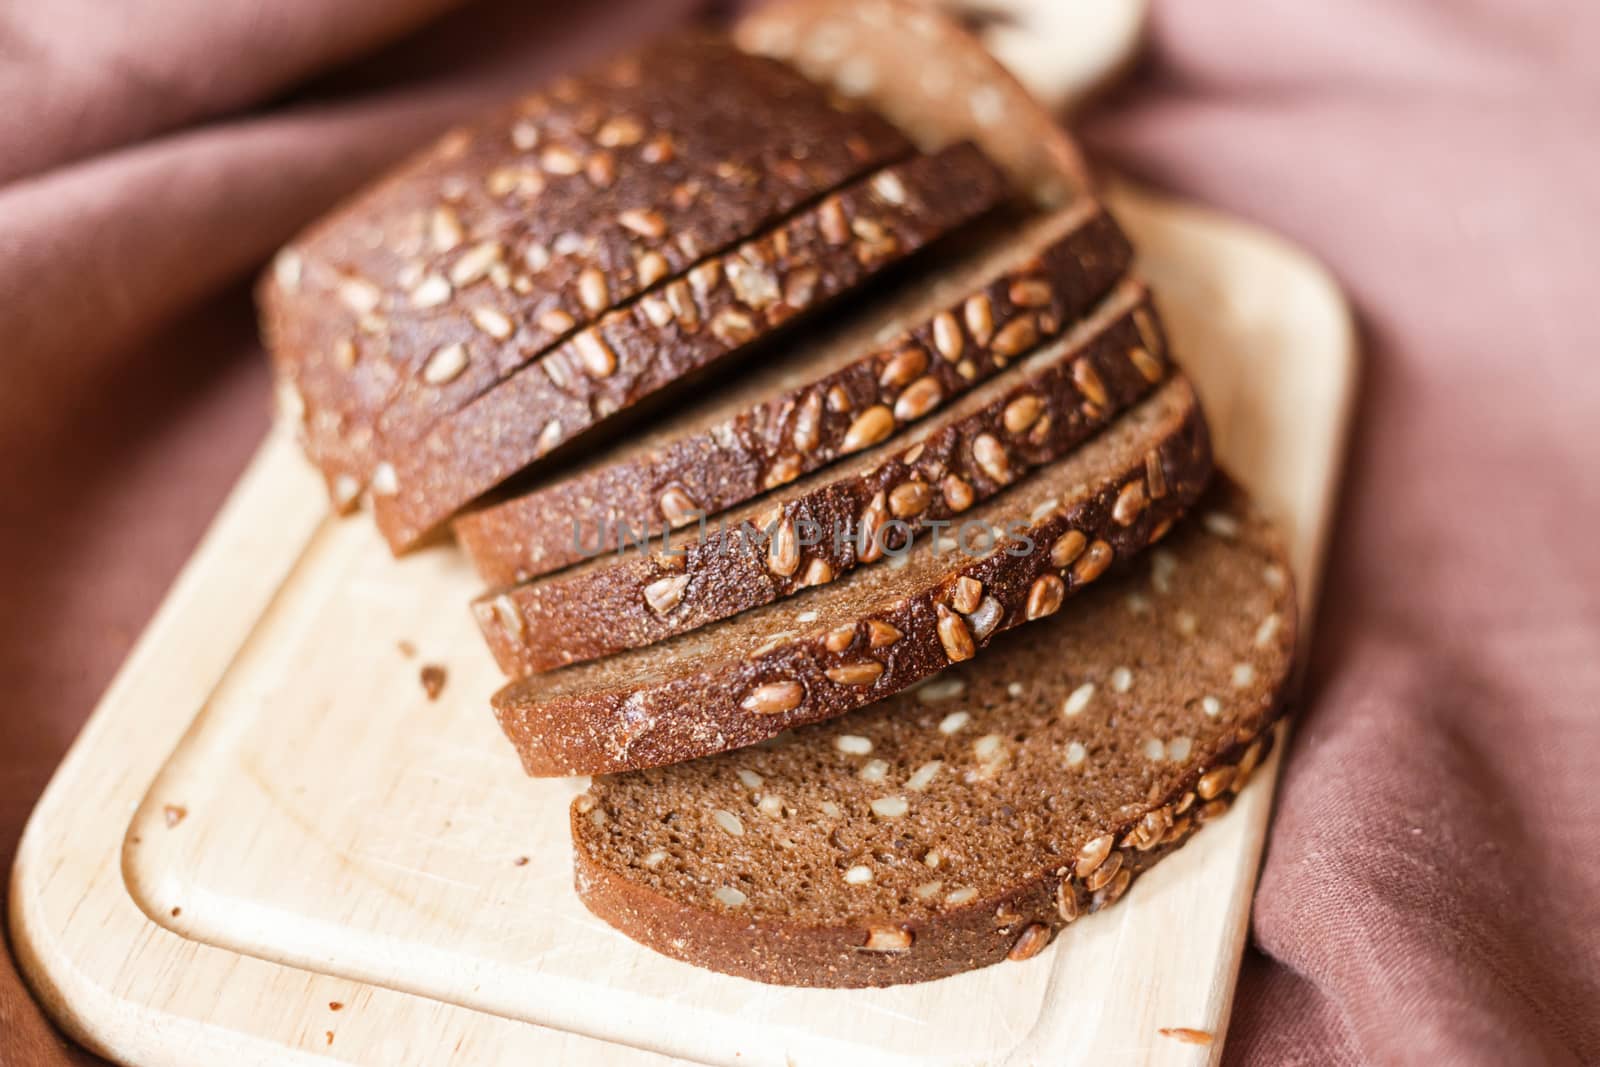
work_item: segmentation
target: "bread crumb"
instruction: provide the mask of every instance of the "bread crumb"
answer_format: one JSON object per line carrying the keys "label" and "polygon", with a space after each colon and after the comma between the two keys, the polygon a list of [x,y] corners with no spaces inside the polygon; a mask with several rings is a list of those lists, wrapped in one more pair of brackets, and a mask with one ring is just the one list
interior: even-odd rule
{"label": "bread crumb", "polygon": [[1207,1031],[1182,1027],[1164,1027],[1159,1030],[1160,1035],[1190,1044],[1209,1046],[1214,1040],[1213,1035]]}
{"label": "bread crumb", "polygon": [[526,866],[529,862],[529,858],[526,856],[518,856],[513,862],[515,866],[519,867]]}
{"label": "bread crumb", "polygon": [[186,808],[180,805],[168,804],[163,808],[163,813],[166,824],[169,828],[175,827],[185,819],[188,813]]}
{"label": "bread crumb", "polygon": [[402,639],[397,642],[397,647],[401,655],[408,659],[412,658],[416,655],[417,649],[414,643],[406,639]]}
{"label": "bread crumb", "polygon": [[447,673],[444,667],[438,665],[430,664],[422,667],[420,673],[421,684],[430,701],[436,700],[444,688],[447,678]]}
{"label": "bread crumb", "polygon": [[328,1005],[330,1011],[336,1012],[341,1010],[344,1006],[342,1002],[334,1001],[330,1001]]}

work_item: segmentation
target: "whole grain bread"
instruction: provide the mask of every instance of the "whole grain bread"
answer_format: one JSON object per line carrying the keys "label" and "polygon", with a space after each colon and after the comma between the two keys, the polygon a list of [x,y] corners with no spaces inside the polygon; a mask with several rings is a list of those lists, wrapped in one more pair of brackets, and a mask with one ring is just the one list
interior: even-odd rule
{"label": "whole grain bread", "polygon": [[[264,330],[285,392],[304,413],[306,442],[344,505],[374,466],[379,416],[388,411],[391,431],[410,436],[617,304],[764,228],[842,184],[910,154],[909,141],[875,114],[811,83],[786,64],[743,52],[722,36],[683,32],[554,83],[472,126],[456,129],[296,240],[281,253],[260,287]],[[456,344],[474,350],[464,362],[450,354]]]}
{"label": "whole grain bread", "polygon": [[648,432],[587,460],[573,472],[519,496],[468,514],[454,524],[458,539],[489,586],[503,586],[570,565],[584,557],[578,546],[596,544],[619,525],[638,530],[685,525],[697,514],[718,514],[849,454],[874,445],[991,377],[1020,354],[1074,323],[1126,272],[1133,252],[1118,226],[1087,197],[1066,211],[997,219],[939,247],[945,267],[932,280],[916,275],[836,324],[823,325],[771,355],[762,366],[651,426]]}
{"label": "whole grain bread", "polygon": [[[1095,581],[1117,558],[1127,558],[1161,537],[1198,494],[1211,473],[1210,439],[1191,385],[1179,375],[1072,455],[1032,475],[968,514],[954,536],[919,539],[889,563],[853,570],[838,580],[706,628],[650,646],[510,684],[492,699],[502,727],[531,775],[603,773],[668,764],[762,741],[794,726],[841,715],[931,676],[953,662],[964,661],[1004,629],[1055,613],[1067,595]],[[486,609],[518,639],[538,640],[509,602],[496,600]]]}
{"label": "whole grain bread", "polygon": [[[543,671],[659,641],[840,578],[861,565],[878,565],[913,537],[960,517],[1042,466],[1064,457],[1154,387],[1168,371],[1155,317],[1141,284],[1127,280],[1076,328],[908,432],[680,534],[676,546],[664,535],[647,545],[633,543],[620,530],[613,541],[585,541],[594,558],[570,569],[479,598],[473,605],[498,664],[512,676]],[[509,612],[521,616],[523,640],[500,622]]]}
{"label": "whole grain bread", "polygon": [[430,534],[462,508],[604,420],[673,388],[681,389],[699,372],[772,339],[780,327],[810,320],[805,315],[997,205],[1007,195],[1003,177],[972,145],[962,143],[931,156],[918,156],[850,184],[760,235],[611,311],[411,440],[383,433],[379,447],[384,459],[374,470],[372,499],[375,521],[393,549],[402,551]]}
{"label": "whole grain bread", "polygon": [[742,48],[791,63],[816,82],[829,85],[883,115],[912,136],[925,151],[964,138],[975,142],[1005,171],[1016,188],[1029,191],[1040,205],[1061,205],[1094,189],[1093,177],[1077,149],[1056,118],[959,23],[923,0],[777,0],[755,6],[734,26],[734,38]]}
{"label": "whole grain bread", "polygon": [[937,978],[978,967],[1039,956],[1058,929],[1123,897],[1133,879],[1225,811],[1271,747],[1270,725],[1283,707],[1295,643],[1296,608],[1278,537],[1239,492],[1224,487],[1206,496],[1202,521],[1184,521],[1162,545],[1086,594],[1060,616],[1000,639],[980,658],[870,708],[750,748],[670,767],[597,778],[571,807],[577,891],[590,910],[626,935],[672,958],[764,982],[813,986],[878,986]]}

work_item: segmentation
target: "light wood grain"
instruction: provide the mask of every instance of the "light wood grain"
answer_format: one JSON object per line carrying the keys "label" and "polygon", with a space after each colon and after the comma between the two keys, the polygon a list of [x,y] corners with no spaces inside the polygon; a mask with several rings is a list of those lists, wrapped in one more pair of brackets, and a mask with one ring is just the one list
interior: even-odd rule
{"label": "light wood grain", "polygon": [[436,1066],[454,1051],[462,1063],[589,1061],[643,1067],[665,1060],[432,1002],[215,950],[183,939],[147,921],[125,889],[120,862],[130,814],[327,519],[322,490],[286,435],[269,437],[70,751],[32,815],[12,872],[9,913],[12,942],[25,975],[53,1019],[77,1041],[119,1063],[197,1067],[350,1063]]}
{"label": "light wood grain", "polygon": [[[271,438],[60,771],[30,825],[14,876],[12,924],[26,970],[70,1032],[119,1061],[181,1064],[295,1062],[288,1055],[386,1064],[436,1062],[460,1041],[476,1062],[631,1062],[649,1055],[579,1034],[713,1062],[1047,1062],[1206,1063],[1219,1051],[1160,1038],[1159,1027],[1224,1028],[1270,801],[1270,776],[1260,776],[1229,815],[1140,881],[1123,904],[1073,926],[1040,958],[925,985],[870,992],[780,990],[704,973],[644,951],[587,917],[572,897],[563,811],[572,785],[523,780],[484,705],[495,678],[462,606],[472,583],[459,556],[442,548],[397,564],[386,561],[366,523],[325,521],[315,481],[286,440]],[[1140,244],[1183,357],[1207,398],[1224,458],[1289,527],[1308,612],[1330,506],[1354,366],[1349,322],[1337,291],[1315,265],[1268,234],[1122,189],[1114,205]],[[445,663],[451,678],[439,702],[426,700],[416,674],[424,662]],[[401,637],[418,645],[416,659],[401,656]],[[187,810],[169,827],[167,805]]]}

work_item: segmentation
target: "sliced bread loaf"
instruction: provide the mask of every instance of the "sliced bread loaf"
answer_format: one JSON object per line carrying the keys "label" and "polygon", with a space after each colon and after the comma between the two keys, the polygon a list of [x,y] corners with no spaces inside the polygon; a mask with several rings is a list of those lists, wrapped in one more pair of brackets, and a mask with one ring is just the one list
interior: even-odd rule
{"label": "sliced bread loaf", "polygon": [[[415,544],[466,505],[603,420],[672,388],[717,362],[749,351],[798,314],[817,308],[995,206],[1007,195],[1003,177],[972,145],[964,144],[894,165],[848,185],[762,234],[617,308],[435,423],[422,436],[408,437],[385,425],[378,448],[384,457],[372,479],[374,517],[391,546],[400,551]],[[456,348],[435,349],[433,360]]]}
{"label": "sliced bread loaf", "polygon": [[[595,533],[585,545],[596,557],[567,570],[480,598],[473,606],[496,660],[509,675],[543,671],[660,641],[842,577],[861,565],[878,565],[920,533],[956,520],[1037,468],[1063,458],[1154,387],[1167,372],[1153,313],[1139,282],[1125,282],[1067,336],[1046,346],[912,430],[678,535],[641,544],[610,524],[611,538]],[[501,623],[511,612],[521,617],[520,632]]]}
{"label": "sliced bread loaf", "polygon": [[[720,36],[685,32],[554,83],[475,125],[456,130],[285,248],[261,286],[263,325],[282,383],[305,409],[307,442],[344,504],[372,467],[378,415],[392,407],[417,429],[626,299],[755,233],[840,185],[909,155],[908,140],[876,115],[811,83],[784,63],[748,55]],[[435,354],[457,344],[477,350],[449,376]]]}
{"label": "sliced bread loaf", "polygon": [[1240,493],[1223,488],[1203,502],[1204,521],[1185,521],[1164,543],[1053,619],[998,640],[984,656],[871,708],[748,749],[666,768],[598,778],[572,806],[577,891],[592,912],[630,937],[679,960],[764,982],[814,986],[876,986],[931,979],[998,962],[1036,957],[1061,927],[1118,900],[1135,878],[1227,808],[1271,746],[1270,725],[1282,708],[1295,642],[1296,605],[1278,539]]}
{"label": "sliced bread loaf", "polygon": [[[531,775],[603,773],[672,763],[765,740],[791,727],[844,714],[968,659],[1001,630],[1056,612],[1065,596],[1097,579],[1117,558],[1131,556],[1159,537],[1197,496],[1211,473],[1210,439],[1192,387],[1180,375],[1069,457],[1037,472],[965,516],[954,537],[922,538],[887,564],[856,569],[833,582],[699,631],[506,686],[492,699],[501,724]],[[494,624],[526,632],[520,615],[508,611]]]}
{"label": "sliced bread loaf", "polygon": [[1016,356],[1075,322],[1126,272],[1133,252],[1116,224],[1087,198],[1067,211],[996,220],[940,250],[949,266],[932,279],[914,277],[835,324],[823,325],[772,354],[764,365],[653,425],[649,432],[584,462],[575,472],[520,496],[466,515],[455,523],[456,534],[487,584],[498,587],[565,567],[583,558],[579,546],[601,543],[618,527],[655,530],[683,525],[699,514],[718,514],[849,454],[878,443],[997,373]]}

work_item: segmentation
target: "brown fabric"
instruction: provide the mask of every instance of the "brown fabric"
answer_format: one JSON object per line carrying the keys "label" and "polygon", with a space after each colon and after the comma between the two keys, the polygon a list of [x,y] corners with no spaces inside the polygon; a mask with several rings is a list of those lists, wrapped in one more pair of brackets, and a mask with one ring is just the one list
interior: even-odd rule
{"label": "brown fabric", "polygon": [[[0,342],[7,387],[0,391],[0,668],[7,681],[6,710],[0,714],[0,870],[8,870],[26,817],[53,769],[258,443],[267,425],[269,387],[244,281],[279,243],[378,168],[485,104],[684,17],[694,0],[575,5],[491,3],[430,24],[415,36],[273,102],[267,98],[346,55],[374,48],[448,3],[364,0],[339,4],[214,0],[176,12],[154,0],[108,5],[77,3],[7,5],[0,17],[0,146]],[[53,1034],[21,987],[8,953],[0,953],[0,1063],[33,1066],[67,1062]]]}
{"label": "brown fabric", "polygon": [[1144,78],[1091,123],[1091,144],[1126,168],[1284,232],[1319,253],[1346,285],[1360,314],[1366,355],[1354,439],[1308,684],[1255,907],[1252,951],[1239,988],[1227,1059],[1245,1063],[1600,1064],[1600,584],[1599,378],[1593,251],[1600,228],[1600,70],[1584,47],[1600,39],[1600,5],[1585,1],[1296,4],[1255,0],[1158,4],[1154,55]]}
{"label": "brown fabric", "polygon": [[[1600,321],[1591,292],[1600,216],[1599,8],[1589,0],[1277,3],[1266,0],[1163,1],[1148,70],[1090,125],[1091,143],[1126,167],[1284,231],[1326,257],[1356,298],[1368,345],[1362,404],[1303,717],[1291,754],[1226,1055],[1232,1063],[1600,1063],[1600,804],[1590,770],[1600,749],[1600,485],[1588,467],[1600,453]],[[8,684],[0,731],[0,860],[7,865],[31,802],[259,439],[269,391],[238,277],[299,223],[380,164],[480,102],[681,15],[691,0],[581,5],[490,4],[385,45],[444,4],[366,0],[333,4],[213,0],[175,17],[166,4],[8,4],[0,22],[0,282],[0,594],[0,665]],[[53,1038],[0,961],[0,1063],[54,1064]],[[369,48],[371,59],[306,87],[305,77]]]}

